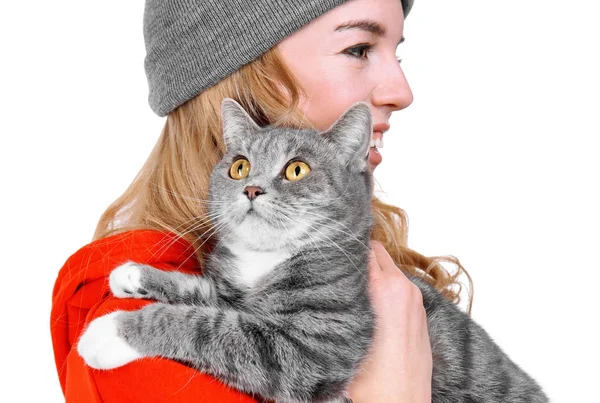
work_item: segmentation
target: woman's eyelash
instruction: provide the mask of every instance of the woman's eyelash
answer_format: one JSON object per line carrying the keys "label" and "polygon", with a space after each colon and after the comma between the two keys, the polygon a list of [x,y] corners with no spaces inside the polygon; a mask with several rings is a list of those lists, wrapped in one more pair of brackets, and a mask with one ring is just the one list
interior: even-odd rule
{"label": "woman's eyelash", "polygon": [[[368,54],[374,46],[372,45],[366,44],[362,44],[364,45],[359,45],[346,49],[346,54],[352,57],[363,60],[366,60]],[[401,58],[397,58],[398,63],[399,63],[403,62]],[[364,53],[362,52],[365,52],[364,56],[360,56]],[[356,55],[357,52],[360,55]]]}
{"label": "woman's eyelash", "polygon": [[[366,56],[370,51],[373,47],[373,45],[363,44],[365,45],[359,45],[346,49],[346,53],[353,57],[360,59],[366,59]],[[365,57],[357,56],[355,53],[363,54],[361,53],[366,52]]]}

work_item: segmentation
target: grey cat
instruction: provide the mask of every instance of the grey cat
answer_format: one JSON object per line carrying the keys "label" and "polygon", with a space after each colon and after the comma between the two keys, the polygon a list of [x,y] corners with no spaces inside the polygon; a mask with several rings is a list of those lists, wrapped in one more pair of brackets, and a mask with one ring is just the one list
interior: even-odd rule
{"label": "grey cat", "polygon": [[[375,320],[368,293],[368,265],[371,222],[370,203],[373,183],[366,160],[372,129],[370,106],[362,102],[353,105],[325,132],[258,126],[235,100],[225,99],[222,105],[223,131],[227,152],[211,174],[209,209],[218,243],[203,265],[203,277],[159,270],[132,262],[119,267],[110,274],[111,291],[118,297],[150,298],[160,301],[133,312],[118,311],[92,321],[80,339],[77,350],[90,366],[103,369],[118,367],[143,356],[159,356],[181,361],[216,377],[235,388],[279,402],[342,402],[348,385],[370,348]],[[507,357],[481,327],[424,281],[411,276],[422,292],[428,320],[433,359],[432,402],[540,403],[549,401],[537,383]]]}

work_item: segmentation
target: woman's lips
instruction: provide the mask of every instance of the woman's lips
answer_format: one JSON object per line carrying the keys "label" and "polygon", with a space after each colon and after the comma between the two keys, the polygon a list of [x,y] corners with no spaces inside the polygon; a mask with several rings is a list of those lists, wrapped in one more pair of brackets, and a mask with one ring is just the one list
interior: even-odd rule
{"label": "woman's lips", "polygon": [[382,162],[382,157],[377,148],[383,148],[383,143],[382,139],[383,133],[381,132],[374,132],[372,138],[369,150],[369,163],[372,170]]}

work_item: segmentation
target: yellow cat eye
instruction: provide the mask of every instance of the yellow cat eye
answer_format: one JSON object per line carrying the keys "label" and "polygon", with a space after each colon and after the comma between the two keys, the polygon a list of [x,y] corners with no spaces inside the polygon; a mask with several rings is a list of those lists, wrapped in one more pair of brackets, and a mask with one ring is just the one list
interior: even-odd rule
{"label": "yellow cat eye", "polygon": [[250,169],[250,165],[249,161],[243,158],[240,158],[233,162],[230,169],[230,177],[236,180],[240,180],[247,177],[249,174]]}
{"label": "yellow cat eye", "polygon": [[301,161],[293,161],[286,167],[285,174],[286,179],[293,181],[297,181],[301,179],[307,175],[311,170],[309,166],[305,163]]}

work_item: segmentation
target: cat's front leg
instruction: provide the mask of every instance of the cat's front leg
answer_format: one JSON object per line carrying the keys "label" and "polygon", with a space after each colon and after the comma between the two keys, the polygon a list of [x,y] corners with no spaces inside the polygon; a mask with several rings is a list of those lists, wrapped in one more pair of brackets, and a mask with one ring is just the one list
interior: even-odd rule
{"label": "cat's front leg", "polygon": [[160,270],[148,265],[139,264],[134,262],[127,262],[113,270],[109,277],[109,283],[112,294],[119,298],[129,298],[152,299],[167,303],[203,303],[213,301],[215,297],[214,288],[210,282],[201,276],[169,271]]}
{"label": "cat's front leg", "polygon": [[132,312],[120,311],[115,312],[102,316],[92,321],[85,330],[79,340],[77,346],[77,350],[79,354],[90,367],[98,369],[110,369],[122,366],[137,359],[144,357],[142,353],[135,349],[122,337],[121,330],[121,323],[126,315],[135,315],[136,311]]}
{"label": "cat's front leg", "polygon": [[178,341],[186,342],[186,325],[192,318],[189,314],[201,306],[189,307],[159,303],[155,303],[134,311],[115,311],[92,320],[81,335],[77,344],[77,352],[90,367],[105,370],[120,367],[140,358],[160,356],[174,358],[181,357],[182,353]]}
{"label": "cat's front leg", "polygon": [[[81,337],[77,348],[79,353],[90,366],[101,369],[115,368],[142,357],[164,357],[187,363],[203,372],[213,375],[237,389],[282,402],[326,401],[341,395],[354,372],[355,365],[363,353],[354,352],[350,356],[347,350],[364,350],[346,346],[336,353],[330,351],[336,347],[329,343],[315,343],[311,337],[307,339],[304,331],[269,318],[248,312],[220,308],[215,306],[179,305],[157,303],[148,305],[137,311],[119,311],[93,320]],[[325,325],[318,333],[324,332],[323,340],[333,340],[329,328]]]}

